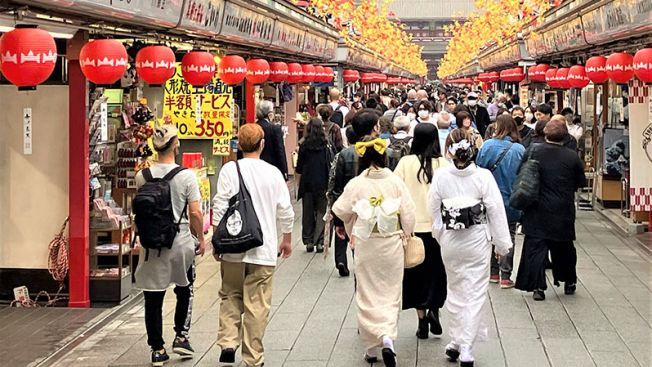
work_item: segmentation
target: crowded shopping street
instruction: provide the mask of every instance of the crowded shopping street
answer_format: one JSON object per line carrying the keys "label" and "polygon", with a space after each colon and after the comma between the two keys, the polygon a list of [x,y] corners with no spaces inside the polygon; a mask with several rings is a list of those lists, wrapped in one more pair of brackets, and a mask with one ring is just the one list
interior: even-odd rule
{"label": "crowded shopping street", "polygon": [[232,367],[353,366],[565,367],[652,366],[652,25],[652,1],[641,0],[5,0],[0,15],[0,155],[0,343],[0,365],[33,367],[216,366]]}

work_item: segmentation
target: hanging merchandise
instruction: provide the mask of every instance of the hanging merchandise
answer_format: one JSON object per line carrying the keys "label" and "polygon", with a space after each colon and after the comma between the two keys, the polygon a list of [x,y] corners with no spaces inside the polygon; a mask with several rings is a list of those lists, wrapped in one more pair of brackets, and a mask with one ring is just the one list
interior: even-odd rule
{"label": "hanging merchandise", "polygon": [[615,53],[609,56],[606,61],[605,70],[608,77],[616,83],[621,84],[629,83],[628,82],[632,78],[634,74],[633,65],[633,56],[628,53],[623,52],[621,53]]}
{"label": "hanging merchandise", "polygon": [[118,41],[109,39],[100,39],[91,41],[83,46],[80,52],[80,64],[81,70],[88,80],[99,85],[110,85],[118,81],[124,74],[128,66],[128,55],[126,50],[122,44]]}
{"label": "hanging merchandise", "polygon": [[288,66],[289,74],[288,78],[288,82],[292,84],[301,83],[303,79],[303,69],[301,65],[297,63],[289,63]]}
{"label": "hanging merchandise", "polygon": [[247,73],[247,64],[245,60],[241,57],[236,55],[228,55],[223,57],[220,61],[218,68],[218,76],[225,84],[230,85],[240,84],[246,77]]}
{"label": "hanging merchandise", "polygon": [[314,82],[316,77],[315,72],[315,68],[313,65],[309,64],[303,64],[301,65],[303,73],[302,81],[303,83],[307,83]]}
{"label": "hanging merchandise", "polygon": [[556,79],[557,87],[560,88],[564,89],[568,89],[571,87],[568,81],[568,78],[569,68],[559,68],[556,73]]}
{"label": "hanging merchandise", "polygon": [[557,82],[556,75],[558,69],[554,68],[551,68],[546,71],[545,79],[546,83],[551,87],[549,88],[558,88]]}
{"label": "hanging merchandise", "polygon": [[270,70],[269,82],[278,83],[288,80],[289,74],[289,70],[287,64],[283,62],[269,62]]}
{"label": "hanging merchandise", "polygon": [[1,39],[0,46],[1,68],[4,75],[11,83],[17,86],[21,89],[32,89],[47,80],[54,70],[57,59],[57,48],[53,37],[46,31],[38,29],[34,26],[17,26],[15,29],[4,34]]}
{"label": "hanging merchandise", "polygon": [[246,62],[247,71],[246,78],[250,83],[255,84],[261,84],[268,80],[270,76],[270,65],[266,60],[262,59],[252,59]]}
{"label": "hanging merchandise", "polygon": [[572,88],[576,88],[580,89],[585,87],[591,82],[586,75],[585,67],[581,65],[575,65],[570,68],[567,77],[568,83]]}
{"label": "hanging merchandise", "polygon": [[156,45],[154,46],[148,46],[141,49],[136,56],[136,69],[140,78],[151,85],[161,85],[163,84],[174,75],[176,64],[174,52],[168,46]]}
{"label": "hanging merchandise", "polygon": [[635,75],[642,81],[646,83],[652,83],[652,48],[646,48],[638,51],[635,55],[633,61],[633,67]]}
{"label": "hanging merchandise", "polygon": [[315,82],[319,82],[320,83],[324,82],[325,76],[324,66],[316,65],[315,68]]}
{"label": "hanging merchandise", "polygon": [[181,66],[182,74],[185,81],[191,85],[200,87],[210,83],[214,76],[216,71],[215,59],[211,53],[202,51],[192,51],[183,56]]}
{"label": "hanging merchandise", "polygon": [[609,78],[606,72],[605,65],[606,67],[606,57],[602,56],[596,56],[588,59],[585,65],[585,69],[587,76],[593,83],[600,84],[606,82]]}
{"label": "hanging merchandise", "polygon": [[343,78],[344,82],[349,83],[358,81],[360,78],[360,74],[357,70],[345,69],[343,72]]}
{"label": "hanging merchandise", "polygon": [[324,70],[324,77],[323,82],[328,83],[332,82],[332,81],[334,78],[334,70],[330,67],[325,67]]}

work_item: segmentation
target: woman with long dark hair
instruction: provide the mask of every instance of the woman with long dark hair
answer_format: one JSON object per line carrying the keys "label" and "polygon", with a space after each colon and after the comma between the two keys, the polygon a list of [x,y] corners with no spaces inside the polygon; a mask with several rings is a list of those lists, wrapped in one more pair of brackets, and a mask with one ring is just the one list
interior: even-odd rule
{"label": "woman with long dark hair", "polygon": [[318,118],[312,118],[306,126],[306,133],[299,146],[297,166],[295,170],[299,184],[297,199],[301,199],[303,209],[302,232],[303,243],[306,247],[307,252],[311,252],[316,248],[317,252],[323,252],[325,223],[323,219],[326,211],[327,200],[325,195],[328,185],[329,169],[333,158],[323,126],[322,120]]}
{"label": "woman with long dark hair", "polygon": [[446,274],[439,245],[432,235],[432,219],[427,206],[428,191],[434,171],[441,167],[448,166],[448,161],[441,156],[438,128],[432,124],[418,124],[415,128],[412,142],[411,153],[400,160],[395,170],[395,174],[399,176],[405,183],[416,205],[416,222],[415,231],[416,235],[423,240],[425,249],[425,259],[422,264],[410,269],[405,269],[403,281],[403,309],[416,309],[418,320],[418,327],[416,335],[419,339],[428,339],[429,331],[436,336],[441,336],[442,329],[439,317],[439,309],[443,307],[446,297]]}
{"label": "woman with long dark hair", "polygon": [[396,367],[396,359],[394,342],[398,336],[398,319],[400,311],[404,265],[404,251],[402,237],[413,233],[415,221],[415,206],[406,186],[401,179],[385,167],[386,157],[386,143],[383,139],[366,136],[354,146],[359,159],[360,175],[349,182],[341,195],[332,208],[334,214],[344,222],[346,231],[351,239],[351,247],[355,247],[355,274],[357,282],[356,294],[358,328],[361,340],[366,350],[365,360],[371,364],[379,358],[375,348],[382,347],[382,357],[387,367]]}
{"label": "woman with long dark hair", "polygon": [[483,309],[487,300],[488,279],[490,271],[490,258],[493,244],[498,255],[504,257],[512,246],[502,196],[494,178],[489,170],[477,167],[474,163],[475,149],[467,130],[456,129],[449,134],[446,144],[446,151],[453,161],[453,165],[437,170],[433,175],[429,193],[428,204],[433,220],[433,235],[440,244],[446,270],[448,286],[446,306],[450,316],[449,331],[451,341],[444,350],[450,361],[456,361],[459,357],[461,366],[470,367],[474,366],[473,345],[488,336],[488,324],[483,318]]}

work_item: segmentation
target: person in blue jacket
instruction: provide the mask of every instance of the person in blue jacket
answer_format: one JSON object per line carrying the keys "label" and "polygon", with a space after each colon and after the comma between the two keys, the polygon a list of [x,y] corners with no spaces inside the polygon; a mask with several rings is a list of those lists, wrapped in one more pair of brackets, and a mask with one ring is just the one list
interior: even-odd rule
{"label": "person in blue jacket", "polygon": [[[480,150],[476,159],[476,164],[491,171],[497,183],[502,195],[509,225],[510,232],[513,244],[515,245],[515,238],[516,226],[521,216],[521,212],[509,206],[509,201],[525,149],[520,143],[520,135],[514,119],[509,115],[501,115],[497,117],[495,136],[491,139],[485,141]],[[514,288],[514,282],[510,279],[513,267],[514,246],[507,255],[498,260],[492,252],[490,283],[500,283],[501,288]]]}

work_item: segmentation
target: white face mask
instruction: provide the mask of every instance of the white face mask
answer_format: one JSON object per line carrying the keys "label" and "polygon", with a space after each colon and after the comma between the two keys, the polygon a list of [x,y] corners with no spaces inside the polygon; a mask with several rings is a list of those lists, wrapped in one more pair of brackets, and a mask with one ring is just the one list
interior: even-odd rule
{"label": "white face mask", "polygon": [[422,119],[427,119],[430,115],[429,111],[425,110],[420,110],[418,113],[419,117]]}
{"label": "white face mask", "polygon": [[468,100],[468,105],[472,107],[476,106],[477,104],[477,100]]}
{"label": "white face mask", "polygon": [[532,113],[526,113],[525,116],[525,121],[526,123],[530,123],[532,120],[534,116]]}
{"label": "white face mask", "polygon": [[407,113],[407,116],[411,119],[409,120],[414,120],[416,118],[416,114],[414,113]]}

